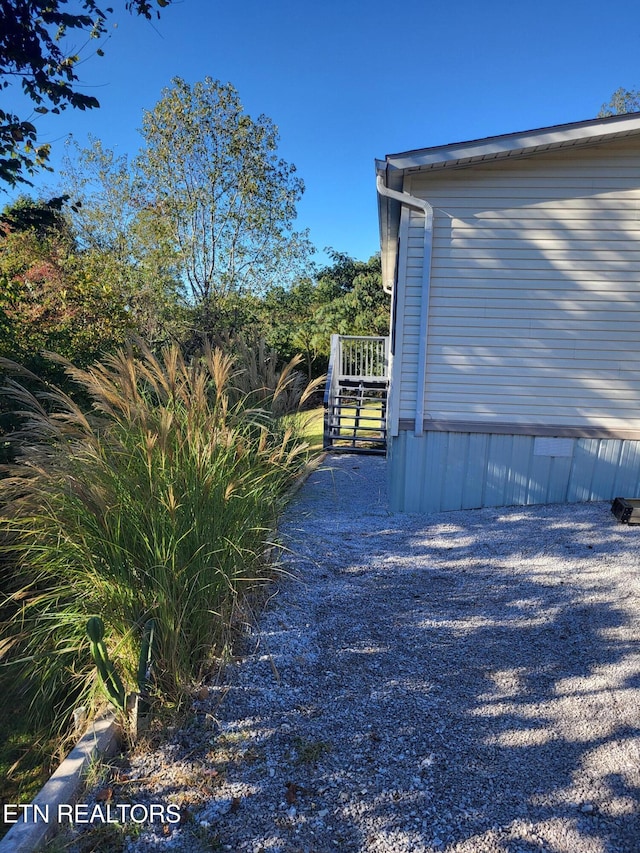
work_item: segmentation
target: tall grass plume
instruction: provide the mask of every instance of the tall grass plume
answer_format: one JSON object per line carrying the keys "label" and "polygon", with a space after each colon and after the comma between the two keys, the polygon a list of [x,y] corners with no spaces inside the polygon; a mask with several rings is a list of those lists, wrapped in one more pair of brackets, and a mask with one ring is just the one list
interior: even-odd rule
{"label": "tall grass plume", "polygon": [[187,363],[177,347],[166,348],[158,358],[139,342],[84,371],[64,361],[64,368],[92,404],[88,413],[58,388],[31,391],[14,379],[4,388],[20,411],[23,426],[15,437],[19,456],[0,483],[1,527],[4,572],[0,653],[16,669],[17,683],[32,690],[34,712],[49,715],[89,697],[97,686],[84,628],[90,615],[100,615],[106,627],[105,640],[116,665],[133,682],[142,628],[151,617],[157,627],[155,670],[158,691],[173,702],[207,670],[241,586],[264,570],[265,554],[286,487],[306,457],[282,414],[282,399],[301,396],[294,362],[281,371],[269,392],[246,386],[247,374],[223,351],[207,347],[201,357]]}

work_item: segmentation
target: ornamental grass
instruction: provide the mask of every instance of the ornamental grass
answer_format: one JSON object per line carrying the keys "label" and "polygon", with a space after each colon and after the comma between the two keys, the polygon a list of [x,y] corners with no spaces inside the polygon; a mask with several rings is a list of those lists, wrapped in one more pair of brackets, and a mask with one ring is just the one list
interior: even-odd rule
{"label": "ornamental grass", "polygon": [[158,358],[139,342],[84,371],[63,362],[67,373],[91,404],[88,413],[60,389],[29,390],[36,378],[28,375],[9,381],[5,390],[21,413],[22,425],[15,439],[19,457],[0,482],[2,554],[2,656],[15,671],[14,685],[30,693],[33,716],[43,720],[62,719],[74,705],[95,700],[96,675],[85,632],[88,617],[95,614],[104,620],[108,653],[128,684],[133,686],[142,628],[151,617],[156,625],[153,671],[158,694],[172,704],[205,675],[225,636],[234,603],[246,584],[268,572],[266,555],[287,485],[305,461],[304,444],[296,439],[291,418],[282,415],[281,404],[300,380],[295,361],[279,373],[271,390],[260,389],[260,407],[255,407],[256,389],[246,390],[246,376],[223,351],[207,347],[201,357],[187,363],[176,346],[165,349]]}

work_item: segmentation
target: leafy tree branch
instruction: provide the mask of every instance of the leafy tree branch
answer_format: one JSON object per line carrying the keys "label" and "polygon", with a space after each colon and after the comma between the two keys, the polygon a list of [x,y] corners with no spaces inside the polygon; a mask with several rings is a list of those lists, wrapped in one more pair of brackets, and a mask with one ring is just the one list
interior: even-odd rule
{"label": "leafy tree branch", "polygon": [[[69,107],[82,110],[97,108],[100,104],[95,97],[78,92],[77,66],[80,60],[79,52],[68,48],[64,37],[70,33],[85,34],[87,41],[100,38],[105,33],[108,16],[114,11],[110,8],[100,8],[95,0],[76,0],[70,12],[66,0],[0,0],[0,89],[7,89],[15,79],[20,81],[22,90],[34,104],[35,114],[59,113]],[[30,184],[28,177],[41,168],[46,168],[50,153],[50,145],[38,142],[36,125],[31,120],[12,111],[0,109],[0,181],[12,187],[21,184]],[[127,0],[125,6],[128,11],[150,19],[158,9],[169,5],[172,0]],[[102,55],[102,49],[98,47],[95,54]]]}
{"label": "leafy tree branch", "polygon": [[613,93],[609,102],[602,105],[597,117],[604,118],[640,111],[640,90],[627,90],[621,87]]}

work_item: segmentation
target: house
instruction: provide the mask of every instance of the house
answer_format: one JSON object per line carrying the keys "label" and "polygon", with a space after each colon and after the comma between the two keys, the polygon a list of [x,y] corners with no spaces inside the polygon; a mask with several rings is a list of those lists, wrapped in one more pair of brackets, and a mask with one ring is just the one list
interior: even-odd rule
{"label": "house", "polygon": [[597,500],[640,495],[640,112],[395,154],[376,162],[384,287],[392,293],[390,393],[388,412],[390,499],[393,509],[420,511]]}

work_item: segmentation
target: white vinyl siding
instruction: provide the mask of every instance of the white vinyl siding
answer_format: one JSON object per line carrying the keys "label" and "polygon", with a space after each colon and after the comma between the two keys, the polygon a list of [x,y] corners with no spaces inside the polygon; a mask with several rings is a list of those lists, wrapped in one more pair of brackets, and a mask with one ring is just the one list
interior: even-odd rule
{"label": "white vinyl siding", "polygon": [[[434,207],[433,257],[427,343],[426,418],[444,421],[554,425],[640,429],[640,147],[625,139],[589,148],[536,155],[525,159],[413,174],[404,189],[429,201]],[[413,418],[415,411],[422,267],[423,217],[412,212],[407,243],[403,365],[400,393],[400,418]]]}

